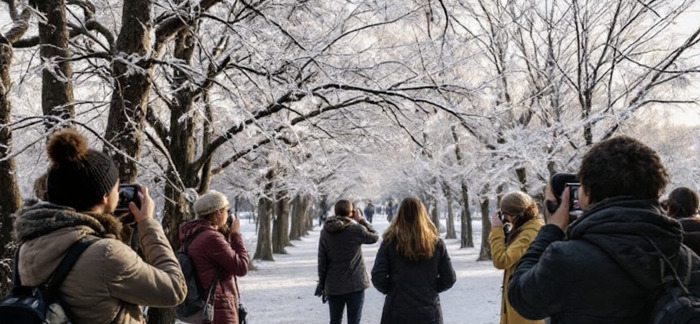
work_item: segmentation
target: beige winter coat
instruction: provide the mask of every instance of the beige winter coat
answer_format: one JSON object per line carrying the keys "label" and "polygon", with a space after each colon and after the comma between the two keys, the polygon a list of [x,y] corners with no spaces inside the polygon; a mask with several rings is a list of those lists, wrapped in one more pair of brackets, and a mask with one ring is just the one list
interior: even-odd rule
{"label": "beige winter coat", "polygon": [[519,232],[507,246],[505,243],[505,235],[503,231],[503,227],[496,227],[492,228],[489,236],[493,265],[498,269],[504,269],[502,302],[501,303],[501,324],[543,324],[544,320],[529,320],[524,318],[513,309],[508,300],[507,295],[508,282],[512,273],[515,269],[519,260],[526,251],[536,236],[539,230],[543,225],[543,221],[539,218],[535,218],[525,223],[519,228]]}
{"label": "beige winter coat", "polygon": [[48,204],[39,204],[21,212],[15,222],[15,234],[20,241],[25,241],[19,253],[19,274],[23,285],[37,285],[46,281],[74,242],[87,235],[94,235],[102,238],[89,247],[79,258],[60,289],[60,297],[75,315],[78,323],[102,324],[117,323],[146,323],[139,306],[171,307],[180,303],[184,298],[186,291],[183,274],[160,224],[156,220],[148,219],[138,223],[139,240],[145,260],[140,258],[130,247],[118,240],[119,226],[111,215],[90,215]]}

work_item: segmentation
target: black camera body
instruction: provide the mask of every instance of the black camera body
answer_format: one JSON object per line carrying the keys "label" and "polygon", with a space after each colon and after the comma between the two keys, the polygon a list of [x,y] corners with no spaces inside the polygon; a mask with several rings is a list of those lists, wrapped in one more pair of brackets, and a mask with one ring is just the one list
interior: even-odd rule
{"label": "black camera body", "polygon": [[581,211],[578,195],[578,191],[580,184],[575,174],[569,173],[555,173],[550,180],[550,188],[556,199],[556,205],[547,206],[548,209],[552,214],[561,203],[563,193],[566,187],[570,187],[569,204],[569,211],[574,212]]}
{"label": "black camera body", "polygon": [[135,184],[120,184],[118,188],[118,196],[119,198],[115,213],[119,214],[124,213],[129,213],[129,203],[134,202],[139,209],[141,206],[141,201],[138,194],[139,192],[139,185]]}
{"label": "black camera body", "polygon": [[580,203],[579,202],[579,194],[578,196],[579,191],[580,183],[576,182],[577,183],[566,183],[566,187],[570,187],[569,204],[569,210],[572,211],[581,211]]}
{"label": "black camera body", "polygon": [[497,215],[500,221],[504,224],[508,222],[508,220],[506,218],[504,213],[499,209],[497,212]]}

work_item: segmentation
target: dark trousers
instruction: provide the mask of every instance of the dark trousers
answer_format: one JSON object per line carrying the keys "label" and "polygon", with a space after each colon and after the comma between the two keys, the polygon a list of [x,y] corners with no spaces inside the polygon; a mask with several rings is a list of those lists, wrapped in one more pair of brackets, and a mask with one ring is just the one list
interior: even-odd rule
{"label": "dark trousers", "polygon": [[347,312],[348,324],[359,324],[361,319],[363,305],[365,292],[362,290],[357,292],[340,295],[334,295],[328,296],[328,301],[330,312],[330,324],[342,324],[343,311],[347,304]]}

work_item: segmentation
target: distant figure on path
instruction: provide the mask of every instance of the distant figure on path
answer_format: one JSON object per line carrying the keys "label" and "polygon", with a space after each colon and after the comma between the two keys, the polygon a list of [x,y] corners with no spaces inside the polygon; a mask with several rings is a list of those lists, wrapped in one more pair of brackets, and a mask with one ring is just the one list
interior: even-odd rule
{"label": "distant figure on path", "polygon": [[341,324],[345,307],[347,304],[347,312],[348,324],[360,324],[364,300],[365,290],[370,286],[361,249],[361,244],[372,244],[378,241],[378,234],[353,206],[349,200],[340,200],[335,205],[335,215],[327,218],[320,236],[318,251],[318,268],[319,286],[316,290],[328,297],[330,316],[330,324]]}
{"label": "distant figure on path", "polygon": [[367,220],[371,223],[373,222],[373,216],[375,212],[375,207],[372,203],[370,200],[364,210],[364,215]]}
{"label": "distant figure on path", "polygon": [[394,210],[393,202],[390,199],[387,203],[385,208],[386,212],[386,217],[388,222],[391,222],[393,218]]}
{"label": "distant figure on path", "polygon": [[447,290],[453,286],[456,280],[456,275],[451,263],[445,244],[439,237],[437,229],[429,218],[424,205],[418,198],[410,197],[403,200],[396,215],[396,220],[391,223],[383,235],[383,241],[378,251],[372,271],[372,283],[377,290],[386,295],[380,324],[443,324],[439,293]]}

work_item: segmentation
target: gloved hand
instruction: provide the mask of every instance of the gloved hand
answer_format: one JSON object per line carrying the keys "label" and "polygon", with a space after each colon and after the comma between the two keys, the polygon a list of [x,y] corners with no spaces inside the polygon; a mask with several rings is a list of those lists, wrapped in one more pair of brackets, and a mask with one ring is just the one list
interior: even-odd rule
{"label": "gloved hand", "polygon": [[322,303],[326,303],[327,299],[327,297],[325,293],[324,287],[322,283],[318,283],[316,288],[315,291],[314,295],[322,298]]}

